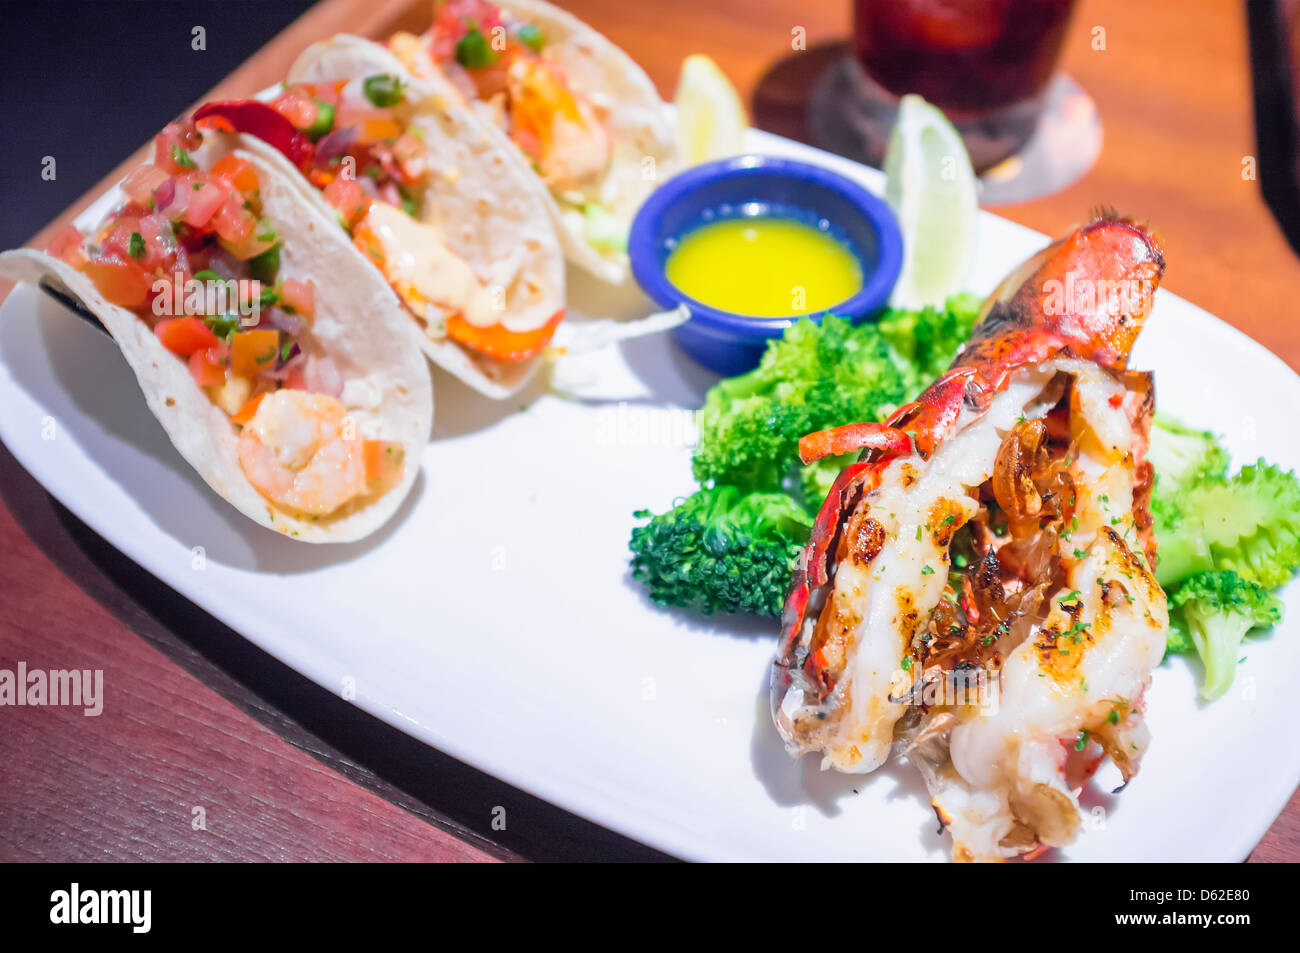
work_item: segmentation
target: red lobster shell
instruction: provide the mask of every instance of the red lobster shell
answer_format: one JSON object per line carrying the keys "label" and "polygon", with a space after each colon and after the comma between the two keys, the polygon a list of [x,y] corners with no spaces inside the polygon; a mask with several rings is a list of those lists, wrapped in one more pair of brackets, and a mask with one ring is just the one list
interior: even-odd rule
{"label": "red lobster shell", "polygon": [[[1117,373],[1124,373],[1131,348],[1146,319],[1165,266],[1159,243],[1146,228],[1130,220],[1109,216],[1094,220],[1039,252],[1006,277],[985,303],[969,342],[944,374],[914,402],[898,408],[885,424],[853,424],[806,436],[799,445],[805,461],[862,448],[860,459],[843,470],[815,519],[811,539],[794,574],[781,621],[781,638],[771,678],[773,717],[792,682],[825,696],[830,687],[817,654],[808,655],[804,621],[810,605],[820,606],[834,576],[835,541],[860,498],[879,486],[882,470],[892,458],[914,452],[926,459],[947,437],[963,411],[984,412],[1014,371],[1063,355],[1093,361]],[[1143,542],[1154,556],[1149,529]],[[1137,465],[1149,472],[1149,465],[1138,457]],[[1139,527],[1151,522],[1138,517]]]}

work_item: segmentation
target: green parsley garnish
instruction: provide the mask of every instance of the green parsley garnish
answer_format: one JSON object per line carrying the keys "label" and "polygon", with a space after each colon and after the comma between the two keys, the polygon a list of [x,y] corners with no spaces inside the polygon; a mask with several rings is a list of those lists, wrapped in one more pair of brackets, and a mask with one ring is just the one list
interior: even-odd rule
{"label": "green parsley garnish", "polygon": [[1089,732],[1086,730],[1082,730],[1077,739],[1074,746],[1076,751],[1083,751],[1087,744],[1089,739]]}
{"label": "green parsley garnish", "polygon": [[144,255],[145,251],[145,242],[141,233],[133,231],[130,235],[128,245],[128,251],[131,257],[137,260],[141,259]]}

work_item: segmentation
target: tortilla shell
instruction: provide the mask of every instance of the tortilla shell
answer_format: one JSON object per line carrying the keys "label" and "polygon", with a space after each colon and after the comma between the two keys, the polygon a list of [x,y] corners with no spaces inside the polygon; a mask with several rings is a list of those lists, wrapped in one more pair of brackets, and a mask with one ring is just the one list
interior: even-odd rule
{"label": "tortilla shell", "polygon": [[[473,116],[441,77],[415,77],[385,47],[359,37],[340,35],[305,49],[291,68],[288,82],[316,83],[381,74],[398,75],[408,86],[408,98],[419,103],[411,125],[420,129],[435,168],[419,218],[440,228],[451,250],[465,260],[487,285],[502,288],[505,307],[500,323],[513,332],[537,330],[565,306],[564,257],[551,223],[544,195],[530,169],[520,165],[513,145]],[[520,389],[540,366],[541,355],[517,362],[501,362],[479,353],[418,322],[421,347],[432,361],[490,398],[501,399]],[[302,177],[278,151],[258,142],[253,146],[292,177],[305,196],[326,214],[335,215],[319,190]]]}
{"label": "tortilla shell", "polygon": [[[499,5],[502,11],[538,26],[545,43],[542,57],[560,63],[572,88],[608,111],[607,126],[615,148],[609,176],[619,176],[630,192],[612,213],[628,228],[639,206],[658,185],[676,172],[679,165],[674,130],[652,80],[625,51],[577,17],[544,0],[506,0]],[[587,242],[574,212],[564,212],[544,184],[568,258],[580,267],[610,283],[623,283],[630,273],[625,253],[602,254]],[[653,160],[653,175],[645,176],[642,163]],[[527,159],[516,150],[523,164],[532,171]]]}
{"label": "tortilla shell", "polygon": [[[400,441],[405,447],[405,464],[400,482],[377,498],[363,500],[337,514],[314,519],[283,510],[263,497],[245,476],[237,458],[238,430],[191,378],[186,362],[167,350],[147,324],[132,311],[108,302],[84,273],[37,249],[21,249],[0,253],[0,276],[34,283],[52,275],[101,320],[133,370],[148,405],[178,451],[214,491],[258,524],[304,542],[349,542],[368,536],[391,517],[414,484],[432,425],[432,390],[428,371],[415,346],[415,332],[386,281],[354,250],[336,221],[301,200],[300,190],[252,150],[233,150],[257,167],[263,211],[282,237],[280,277],[312,280],[316,286],[316,314],[304,341],[333,359],[345,380],[366,379],[367,401],[347,409],[364,437]],[[219,139],[223,145],[208,154],[208,143],[195,157],[204,167],[234,144],[233,138],[206,132],[205,140]]]}

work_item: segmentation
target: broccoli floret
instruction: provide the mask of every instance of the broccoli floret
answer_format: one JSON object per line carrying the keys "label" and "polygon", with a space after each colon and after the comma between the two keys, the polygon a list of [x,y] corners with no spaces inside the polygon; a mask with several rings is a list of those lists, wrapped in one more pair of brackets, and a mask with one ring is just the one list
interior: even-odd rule
{"label": "broccoli floret", "polygon": [[953,297],[945,310],[887,311],[877,323],[867,322],[854,326],[846,319],[828,315],[819,324],[802,320],[769,345],[758,368],[746,374],[723,381],[710,390],[698,418],[700,434],[693,461],[694,475],[703,484],[733,485],[748,491],[775,491],[786,487],[797,466],[797,442],[807,433],[844,424],[878,420],[915,395],[946,369],[970,332],[978,309],[978,299],[965,295]]}
{"label": "broccoli floret", "polygon": [[1271,626],[1281,619],[1282,603],[1262,586],[1249,581],[1232,571],[1214,571],[1197,574],[1186,580],[1170,600],[1175,615],[1181,615],[1182,626],[1205,667],[1205,679],[1199,695],[1203,700],[1211,701],[1224,695],[1234,680],[1241,640],[1249,630],[1258,626]]}
{"label": "broccoli floret", "polygon": [[698,417],[700,434],[693,460],[694,475],[703,484],[733,485],[748,491],[779,491],[797,463],[797,440],[809,432],[846,423],[877,419],[905,399],[902,376],[883,338],[869,324],[854,329],[846,319],[827,315],[820,325],[802,320],[769,345],[758,367],[749,373],[722,381],[710,390]]}
{"label": "broccoli floret", "polygon": [[631,536],[632,576],[647,585],[651,600],[660,605],[685,607],[702,613],[751,613],[776,616],[780,613],[795,563],[810,534],[812,518],[785,493],[744,493],[734,486],[720,486],[698,491],[664,514],[654,515],[644,509],[634,514],[640,519],[650,518],[647,524],[634,528]]}
{"label": "broccoli floret", "polygon": [[1220,446],[1212,432],[1192,429],[1166,414],[1156,414],[1152,423],[1147,459],[1153,466],[1159,481],[1161,494],[1174,496],[1179,488],[1186,488],[1205,481],[1221,480],[1226,477],[1229,460],[1227,452]]}
{"label": "broccoli floret", "polygon": [[1271,589],[1289,580],[1300,563],[1300,483],[1293,472],[1285,472],[1261,459],[1227,480],[1211,480],[1191,486],[1153,510],[1159,550],[1156,579],[1167,589],[1185,577],[1209,570],[1233,570],[1247,580]]}
{"label": "broccoli floret", "polygon": [[879,320],[878,327],[896,355],[909,392],[918,392],[947,370],[958,350],[969,338],[982,304],[980,297],[968,294],[960,294],[949,298],[944,309],[927,308],[921,311],[888,310]]}
{"label": "broccoli floret", "polygon": [[692,466],[697,479],[707,486],[664,514],[636,513],[649,522],[632,530],[632,576],[646,584],[653,602],[705,612],[779,614],[794,565],[809,536],[812,520],[839,472],[855,455],[829,459],[799,470],[797,447],[800,437],[819,429],[882,418],[916,394],[947,367],[973,326],[979,303],[973,296],[956,296],[944,310],[888,311],[879,322],[856,325],[831,315],[819,324],[800,320],[768,346],[758,369],[712,387],[697,418],[700,432]]}

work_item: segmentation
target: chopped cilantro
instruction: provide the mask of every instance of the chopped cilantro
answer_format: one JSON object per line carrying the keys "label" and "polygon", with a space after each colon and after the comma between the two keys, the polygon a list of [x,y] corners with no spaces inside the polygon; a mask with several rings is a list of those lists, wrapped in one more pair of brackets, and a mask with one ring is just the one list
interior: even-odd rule
{"label": "chopped cilantro", "polygon": [[187,152],[183,149],[177,143],[173,143],[170,152],[170,157],[175,164],[184,168],[193,169],[197,169],[197,166]]}

